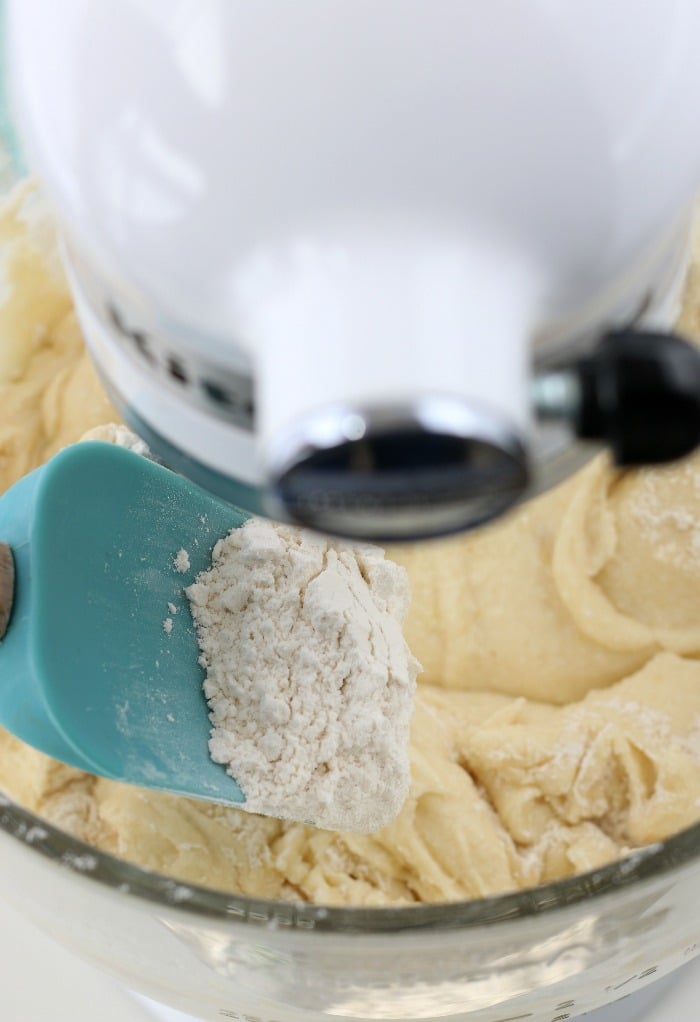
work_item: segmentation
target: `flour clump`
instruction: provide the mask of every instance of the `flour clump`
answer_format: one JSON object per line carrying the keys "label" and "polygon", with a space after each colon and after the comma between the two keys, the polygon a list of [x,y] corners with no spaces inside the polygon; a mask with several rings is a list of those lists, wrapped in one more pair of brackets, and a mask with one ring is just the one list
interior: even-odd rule
{"label": "flour clump", "polygon": [[190,561],[188,552],[183,548],[181,548],[176,555],[173,562],[175,570],[180,574],[184,574],[190,570]]}
{"label": "flour clump", "polygon": [[211,723],[210,755],[237,780],[246,798],[245,810],[283,818],[302,819],[328,829],[367,832],[381,828],[398,813],[408,792],[410,777],[408,742],[416,675],[421,667],[409,651],[401,630],[410,599],[406,570],[385,559],[380,548],[337,543],[309,532],[253,518],[214,545],[211,566],[186,590],[198,635]]}

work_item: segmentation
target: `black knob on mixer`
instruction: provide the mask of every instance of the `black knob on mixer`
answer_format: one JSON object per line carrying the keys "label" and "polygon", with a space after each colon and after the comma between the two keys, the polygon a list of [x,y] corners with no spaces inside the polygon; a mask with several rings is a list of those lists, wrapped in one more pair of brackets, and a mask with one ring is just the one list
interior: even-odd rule
{"label": "black knob on mixer", "polygon": [[618,465],[627,466],[667,462],[690,454],[700,443],[700,349],[674,335],[628,330],[608,334],[593,354],[581,360],[575,368],[579,393],[574,421],[577,434],[581,439],[600,439],[610,446]]}

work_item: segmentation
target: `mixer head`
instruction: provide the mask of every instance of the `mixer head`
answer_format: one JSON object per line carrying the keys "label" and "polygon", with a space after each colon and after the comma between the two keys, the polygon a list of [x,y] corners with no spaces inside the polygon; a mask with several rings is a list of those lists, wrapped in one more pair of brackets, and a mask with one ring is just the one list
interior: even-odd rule
{"label": "mixer head", "polygon": [[[361,539],[408,539],[474,527],[566,476],[591,456],[591,442],[609,442],[623,464],[685,455],[699,441],[699,374],[696,350],[662,334],[673,320],[687,247],[690,200],[700,177],[700,66],[691,46],[680,46],[666,0],[653,0],[640,18],[633,0],[615,6],[630,16],[611,19],[607,0],[571,4],[556,14],[549,3],[377,0],[201,3],[179,7],[71,0],[57,5],[21,0],[9,6],[15,104],[28,152],[58,213],[79,316],[97,367],[123,415],[165,463],[247,509]],[[680,0],[688,40],[700,31],[700,7]]]}

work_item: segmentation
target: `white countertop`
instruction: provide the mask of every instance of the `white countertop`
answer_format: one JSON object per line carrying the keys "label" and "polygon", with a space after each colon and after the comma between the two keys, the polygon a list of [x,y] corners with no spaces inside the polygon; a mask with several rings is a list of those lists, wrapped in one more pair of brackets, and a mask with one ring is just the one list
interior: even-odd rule
{"label": "white countertop", "polygon": [[153,1022],[153,1017],[140,1008],[133,999],[114,982],[90,968],[29,924],[16,912],[0,902],[0,1017],[8,1022],[96,1022]]}
{"label": "white countertop", "polygon": [[[88,966],[38,931],[13,910],[0,903],[0,1018],[13,1022],[94,1022],[98,1017],[101,1022],[185,1022],[187,1016],[154,1006],[152,1010],[121,988],[113,981]],[[648,1011],[633,1015],[635,1022],[690,1022],[696,1018],[700,996],[700,960],[683,969]],[[585,1017],[587,1022],[615,1022],[614,1008]],[[629,1009],[632,1000],[621,1004]]]}

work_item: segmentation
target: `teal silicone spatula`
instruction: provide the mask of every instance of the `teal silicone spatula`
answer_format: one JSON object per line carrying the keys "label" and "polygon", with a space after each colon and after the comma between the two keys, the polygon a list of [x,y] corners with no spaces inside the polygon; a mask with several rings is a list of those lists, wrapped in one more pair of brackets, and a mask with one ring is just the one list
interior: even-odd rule
{"label": "teal silicone spatula", "polygon": [[[0,500],[0,636],[4,617],[6,629],[0,645],[0,724],[25,742],[64,762],[105,777],[223,803],[240,804],[245,799],[237,783],[208,756],[209,723],[196,637],[184,589],[209,563],[215,541],[243,523],[247,516],[181,477],[132,452],[106,443],[92,442],[69,447],[15,485]],[[182,548],[188,553],[190,567],[184,574],[175,570],[175,557]],[[173,623],[169,633],[163,627],[167,618]]]}

